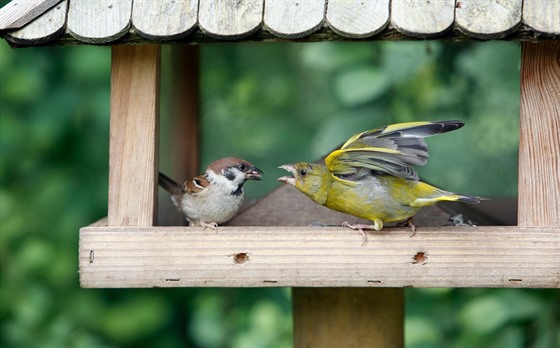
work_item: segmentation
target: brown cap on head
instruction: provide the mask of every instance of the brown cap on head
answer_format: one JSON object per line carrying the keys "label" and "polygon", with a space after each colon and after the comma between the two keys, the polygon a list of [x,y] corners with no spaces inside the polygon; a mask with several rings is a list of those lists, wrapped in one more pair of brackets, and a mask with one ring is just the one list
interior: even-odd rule
{"label": "brown cap on head", "polygon": [[221,173],[224,169],[232,167],[238,167],[240,171],[246,173],[246,178],[253,180],[260,180],[263,172],[259,169],[255,167],[249,162],[245,160],[234,157],[227,157],[216,160],[208,165],[207,170],[211,170],[215,173]]}
{"label": "brown cap on head", "polygon": [[252,164],[244,160],[234,157],[226,157],[214,161],[209,164],[207,169],[209,169],[215,172],[215,173],[219,173],[224,169],[230,167],[236,166],[242,163],[246,165],[248,168],[252,167]]}

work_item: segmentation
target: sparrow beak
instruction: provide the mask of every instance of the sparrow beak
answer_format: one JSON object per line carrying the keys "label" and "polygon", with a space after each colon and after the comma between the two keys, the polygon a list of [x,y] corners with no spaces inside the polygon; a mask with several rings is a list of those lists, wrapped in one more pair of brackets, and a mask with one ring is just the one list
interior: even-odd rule
{"label": "sparrow beak", "polygon": [[256,167],[251,167],[245,174],[245,179],[248,180],[261,180],[261,176],[263,173],[261,170]]}
{"label": "sparrow beak", "polygon": [[[290,176],[284,176],[277,179],[277,180],[281,182],[284,182],[291,185],[295,185],[295,178]],[[277,168],[283,169],[293,174],[295,174],[295,169],[293,164],[285,164],[280,166]]]}

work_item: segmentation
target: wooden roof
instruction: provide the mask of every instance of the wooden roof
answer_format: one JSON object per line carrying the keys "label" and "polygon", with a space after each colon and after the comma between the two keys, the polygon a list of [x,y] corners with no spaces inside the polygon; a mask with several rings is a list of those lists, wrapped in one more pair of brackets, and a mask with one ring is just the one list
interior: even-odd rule
{"label": "wooden roof", "polygon": [[475,39],[501,39],[532,40],[560,38],[560,0],[323,0],[121,0],[117,1],[103,0],[96,1],[86,0],[20,0],[10,2],[0,10],[0,34],[13,46],[31,46],[77,44],[107,44],[169,42],[196,43],[237,40],[262,41],[282,39],[311,41],[357,39],[432,39],[437,38],[454,40]]}

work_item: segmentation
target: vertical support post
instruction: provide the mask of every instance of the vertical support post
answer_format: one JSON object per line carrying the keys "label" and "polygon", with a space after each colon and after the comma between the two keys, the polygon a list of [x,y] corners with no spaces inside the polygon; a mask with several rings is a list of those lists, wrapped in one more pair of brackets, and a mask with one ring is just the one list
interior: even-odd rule
{"label": "vertical support post", "polygon": [[157,188],[159,128],[159,98],[161,49],[159,45],[125,45],[112,47],[110,126],[109,200],[108,207],[108,226],[153,226],[157,217]]}
{"label": "vertical support post", "polygon": [[199,88],[199,50],[198,46],[178,45],[172,46],[172,66],[173,72],[172,79],[173,93],[171,122],[172,122],[172,155],[174,166],[173,171],[178,179],[186,179],[194,177],[199,174]]}
{"label": "vertical support post", "polygon": [[[169,60],[170,74],[163,73],[164,78],[163,86],[169,86],[170,90],[166,94],[170,96],[170,116],[166,124],[166,119],[162,119],[162,132],[165,132],[160,149],[163,163],[167,160],[171,161],[171,168],[167,174],[179,182],[195,177],[199,174],[199,118],[200,114],[199,101],[200,94],[199,89],[199,47],[186,45],[170,45],[169,59],[164,55],[164,59]],[[170,225],[177,226],[186,225],[186,219],[173,207],[168,194],[164,193],[159,198],[160,210],[158,218],[158,225]],[[169,83],[164,79],[169,75]]]}
{"label": "vertical support post", "polygon": [[522,46],[521,79],[519,164],[519,177],[518,226],[560,226],[560,41],[547,41],[538,43],[523,42]]}
{"label": "vertical support post", "polygon": [[366,346],[387,347],[404,347],[404,289],[399,288],[292,288],[293,307],[294,347],[362,347]]}

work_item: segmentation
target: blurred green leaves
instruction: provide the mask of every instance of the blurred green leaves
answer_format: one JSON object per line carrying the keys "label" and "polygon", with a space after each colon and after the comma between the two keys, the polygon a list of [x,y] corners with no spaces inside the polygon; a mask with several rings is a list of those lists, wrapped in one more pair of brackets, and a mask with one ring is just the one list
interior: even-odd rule
{"label": "blurred green leaves", "polygon": [[358,106],[373,101],[383,94],[390,87],[391,77],[388,71],[370,66],[357,66],[340,73],[335,77],[334,84],[334,93],[338,98],[341,104],[349,107]]}

